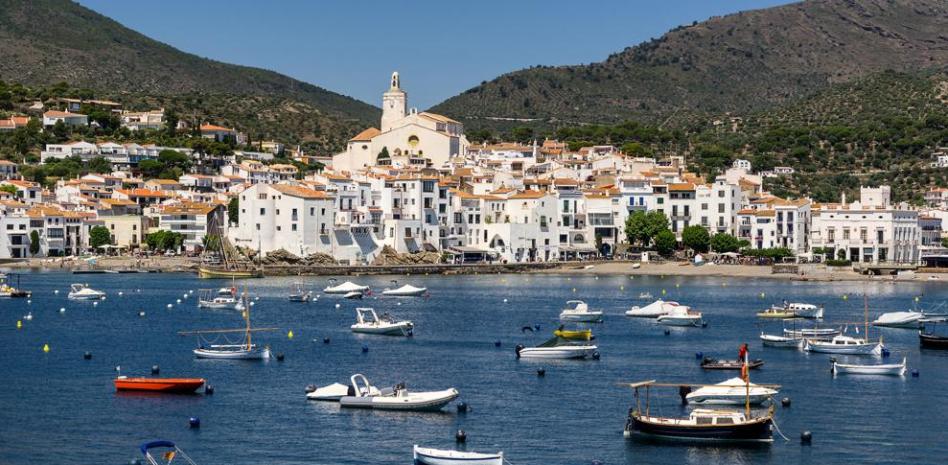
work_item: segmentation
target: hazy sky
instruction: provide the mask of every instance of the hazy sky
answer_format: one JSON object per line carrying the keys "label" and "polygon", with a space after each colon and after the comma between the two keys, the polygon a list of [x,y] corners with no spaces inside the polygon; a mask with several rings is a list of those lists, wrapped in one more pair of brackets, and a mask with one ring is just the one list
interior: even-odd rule
{"label": "hazy sky", "polygon": [[411,105],[423,109],[498,75],[533,65],[562,65],[601,61],[610,54],[657,36],[676,26],[722,14],[788,3],[788,0],[572,0],[375,1],[371,0],[307,1],[301,0],[163,0],[158,2],[138,0],[79,0],[79,3],[155,39],[190,53],[226,62],[267,68],[379,106],[391,72],[399,71]]}

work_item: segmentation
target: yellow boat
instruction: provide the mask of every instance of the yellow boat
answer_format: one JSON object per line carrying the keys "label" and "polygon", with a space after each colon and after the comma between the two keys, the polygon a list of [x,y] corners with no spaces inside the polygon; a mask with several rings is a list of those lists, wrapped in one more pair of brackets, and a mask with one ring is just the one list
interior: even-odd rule
{"label": "yellow boat", "polygon": [[795,313],[791,310],[786,309],[782,307],[772,307],[756,314],[757,318],[764,318],[783,319],[794,318],[796,317]]}
{"label": "yellow boat", "polygon": [[255,278],[260,278],[264,276],[260,270],[235,270],[215,269],[202,267],[198,269],[198,277],[204,279],[232,279]]}
{"label": "yellow boat", "polygon": [[588,341],[592,339],[592,334],[591,329],[574,330],[560,329],[556,329],[553,334],[558,337],[565,339],[574,340],[583,340]]}

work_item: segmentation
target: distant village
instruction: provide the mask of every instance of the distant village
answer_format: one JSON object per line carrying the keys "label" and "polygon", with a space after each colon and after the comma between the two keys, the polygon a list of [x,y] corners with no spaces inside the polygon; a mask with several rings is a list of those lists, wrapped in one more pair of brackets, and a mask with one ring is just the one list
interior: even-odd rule
{"label": "distant village", "polygon": [[[628,242],[626,220],[640,212],[661,212],[678,242],[686,228],[700,225],[710,235],[731,235],[747,250],[787,249],[794,260],[828,259],[858,263],[938,264],[948,258],[948,250],[942,244],[942,223],[948,213],[948,188],[928,191],[925,209],[892,202],[889,186],[862,186],[859,197],[821,204],[806,198],[779,198],[762,189],[764,177],[791,175],[794,167],[779,167],[758,173],[748,160],[737,160],[722,174],[710,180],[688,171],[684,157],[661,159],[628,156],[614,146],[591,146],[573,150],[555,139],[521,143],[471,144],[465,136],[463,124],[448,117],[412,109],[396,72],[383,95],[381,122],[350,139],[342,152],[331,156],[314,156],[276,141],[254,141],[254,151],[240,150],[208,161],[190,148],[80,141],[46,145],[39,162],[78,157],[87,162],[101,157],[111,163],[113,172],[60,180],[51,188],[23,179],[16,163],[0,160],[0,259],[139,253],[151,249],[146,238],[163,230],[181,234],[174,253],[199,254],[207,245],[209,236],[222,235],[234,246],[265,255],[280,251],[300,257],[323,253],[343,264],[372,264],[385,249],[401,254],[435,252],[448,262],[543,262],[616,257],[648,245]],[[61,107],[43,112],[42,127],[94,125],[79,110],[89,105],[110,110],[128,129],[162,129],[166,123],[164,111],[126,112],[117,101],[61,99]],[[170,149],[194,160],[192,170],[174,179],[144,178],[138,165]],[[203,139],[248,143],[241,130],[207,121],[196,128]],[[273,161],[282,158],[325,165],[323,170],[303,174],[293,165]],[[0,131],[14,130],[30,123],[29,115],[0,120]],[[933,167],[948,168],[948,154],[943,151],[933,154]]]}

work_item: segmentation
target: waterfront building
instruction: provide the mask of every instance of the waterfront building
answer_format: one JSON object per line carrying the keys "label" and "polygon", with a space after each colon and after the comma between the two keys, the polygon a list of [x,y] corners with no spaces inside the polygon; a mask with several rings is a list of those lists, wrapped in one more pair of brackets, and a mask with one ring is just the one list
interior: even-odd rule
{"label": "waterfront building", "polygon": [[328,193],[299,185],[283,184],[261,184],[252,185],[239,194],[239,221],[237,227],[229,229],[229,236],[235,245],[264,253],[282,249],[299,256],[303,256],[318,252],[332,254],[334,249],[332,232],[335,215],[335,198]]}
{"label": "waterfront building", "polygon": [[205,236],[209,235],[210,229],[214,224],[223,229],[226,225],[226,206],[219,204],[195,203],[179,203],[181,204],[165,205],[160,207],[159,212],[157,229],[180,233],[183,237],[182,245],[186,251],[195,251],[203,249]]}

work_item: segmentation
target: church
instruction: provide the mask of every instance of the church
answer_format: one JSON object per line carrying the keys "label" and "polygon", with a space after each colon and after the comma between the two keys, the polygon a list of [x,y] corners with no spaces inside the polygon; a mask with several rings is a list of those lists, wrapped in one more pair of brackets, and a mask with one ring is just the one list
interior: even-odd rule
{"label": "church", "polygon": [[366,167],[378,165],[389,165],[397,167],[420,166],[440,166],[457,156],[463,156],[466,152],[469,143],[464,135],[462,123],[445,116],[408,108],[406,92],[401,88],[399,74],[394,72],[391,78],[390,87],[383,95],[380,128],[373,127],[366,129],[348,141],[345,151],[333,156],[332,166],[335,171],[355,171]]}

